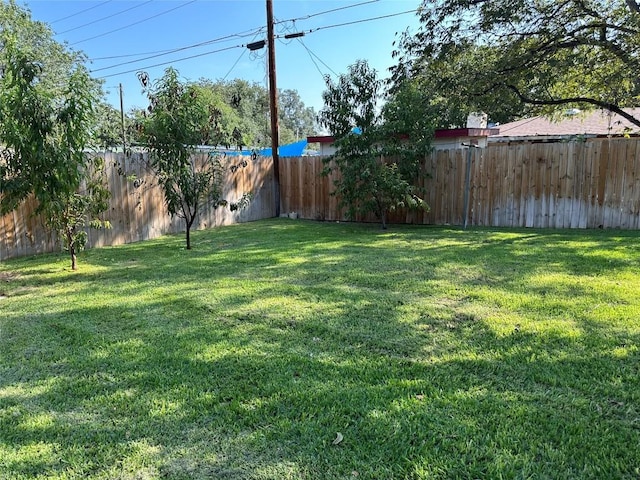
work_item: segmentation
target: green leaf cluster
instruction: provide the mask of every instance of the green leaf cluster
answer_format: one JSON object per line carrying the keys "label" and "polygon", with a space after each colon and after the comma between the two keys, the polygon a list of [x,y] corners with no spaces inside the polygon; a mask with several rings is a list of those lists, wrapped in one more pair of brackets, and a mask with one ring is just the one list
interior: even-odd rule
{"label": "green leaf cluster", "polygon": [[102,164],[88,156],[87,151],[91,143],[95,109],[100,93],[99,84],[90,77],[81,55],[69,51],[53,40],[51,31],[41,23],[31,21],[28,11],[22,10],[12,1],[0,4],[0,63],[2,70],[0,81],[0,144],[3,154],[0,163],[0,214],[11,212],[32,195],[37,202],[36,213],[42,214],[48,226],[59,233],[64,246],[70,251],[73,270],[76,268],[76,253],[86,242],[85,226],[97,220],[97,215],[106,209],[108,194],[103,182],[99,181]]}
{"label": "green leaf cluster", "polygon": [[[226,111],[223,117],[226,123],[229,140],[225,145],[239,145],[253,147],[260,147],[271,146],[271,135],[269,115],[269,98],[268,91],[264,86],[241,79],[212,81],[207,79],[201,79],[196,83],[202,90],[215,99],[217,107]],[[318,128],[315,110],[310,107],[306,107],[296,90],[285,89],[278,91],[279,144],[291,143],[307,136],[317,134]]]}
{"label": "green leaf cluster", "polygon": [[503,122],[529,115],[543,114],[552,116],[573,107],[584,109],[601,108],[613,111],[640,127],[640,121],[621,109],[637,106],[640,100],[640,85],[637,74],[640,64],[640,8],[636,1],[612,0],[605,2],[594,0],[439,0],[423,2],[420,10],[421,28],[416,34],[404,33],[395,52],[399,64],[392,70],[396,87],[410,81],[420,86],[442,110],[441,127],[460,126],[470,111],[486,111],[493,121]]}
{"label": "green leaf cluster", "polygon": [[[198,85],[181,80],[177,71],[169,67],[163,76],[152,84],[142,75],[150,103],[149,114],[142,118],[141,138],[149,153],[149,163],[162,189],[169,214],[183,218],[186,224],[186,248],[191,249],[190,231],[203,205],[209,204],[215,207],[228,205],[223,196],[224,168],[220,156],[214,152],[203,159],[194,155],[198,146],[206,144],[221,145],[232,143],[237,127],[231,130],[234,120],[228,109],[215,93]],[[243,142],[241,135],[236,135],[235,141]]]}
{"label": "green leaf cluster", "polygon": [[[419,104],[411,105],[415,99],[415,92],[406,90],[390,99],[385,96],[384,83],[366,61],[359,61],[350,66],[347,74],[340,75],[337,82],[327,78],[327,89],[323,95],[325,106],[319,114],[320,122],[327,127],[335,138],[336,154],[325,159],[325,175],[335,170],[338,174],[335,183],[335,194],[339,197],[341,206],[346,207],[348,215],[353,218],[360,214],[373,213],[386,229],[388,212],[400,207],[426,207],[414,185],[419,172],[420,161],[429,150],[433,130],[418,110]],[[388,103],[381,105],[388,99]]]}

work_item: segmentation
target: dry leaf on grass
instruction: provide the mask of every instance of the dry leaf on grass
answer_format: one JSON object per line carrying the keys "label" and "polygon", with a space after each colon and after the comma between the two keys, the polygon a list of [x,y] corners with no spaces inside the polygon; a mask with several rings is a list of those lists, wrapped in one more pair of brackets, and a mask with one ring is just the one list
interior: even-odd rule
{"label": "dry leaf on grass", "polygon": [[337,432],[336,437],[333,441],[333,445],[337,445],[341,443],[342,442],[344,437],[343,436],[340,432]]}

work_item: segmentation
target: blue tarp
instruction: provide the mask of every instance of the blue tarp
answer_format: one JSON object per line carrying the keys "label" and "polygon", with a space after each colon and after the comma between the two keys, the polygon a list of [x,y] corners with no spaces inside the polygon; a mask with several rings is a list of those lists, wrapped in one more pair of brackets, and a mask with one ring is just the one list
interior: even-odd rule
{"label": "blue tarp", "polygon": [[[278,152],[280,157],[299,157],[303,155],[303,151],[307,148],[307,140],[302,140],[294,143],[279,146]],[[245,156],[250,156],[255,153],[260,156],[272,156],[272,148],[265,148],[255,151],[256,150],[227,151],[226,154],[232,156],[242,155]]]}

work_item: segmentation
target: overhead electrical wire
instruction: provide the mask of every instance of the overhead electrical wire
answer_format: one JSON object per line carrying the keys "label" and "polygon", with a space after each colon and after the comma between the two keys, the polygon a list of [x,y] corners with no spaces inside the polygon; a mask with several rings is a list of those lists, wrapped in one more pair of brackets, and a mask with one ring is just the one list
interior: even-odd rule
{"label": "overhead electrical wire", "polygon": [[304,16],[285,20],[275,21],[274,25],[282,23],[299,21],[300,20],[304,20],[312,18],[316,16],[343,10],[360,6],[373,3],[379,2],[381,0],[369,0],[364,2],[359,3],[345,6],[311,14]]}
{"label": "overhead electrical wire", "polygon": [[[310,51],[307,48],[307,51],[312,62],[323,79],[324,82],[325,76],[325,75],[320,68],[317,63],[313,56],[312,56]],[[306,49],[306,47],[303,43],[303,45]]]}
{"label": "overhead electrical wire", "polygon": [[80,29],[111,18],[129,11],[143,6],[152,2],[154,0],[148,0],[144,2],[136,4],[132,7],[117,12],[109,15],[75,27],[56,33],[56,35],[60,35],[66,33]]}
{"label": "overhead electrical wire", "polygon": [[[374,17],[336,24],[324,26],[322,26],[315,28],[302,31],[300,33],[308,34],[317,32],[322,30],[339,27],[357,24],[377,20],[398,16],[411,13],[414,13],[418,11],[418,9],[413,9],[405,11]],[[284,38],[286,35],[276,35],[275,38]]]}
{"label": "overhead electrical wire", "polygon": [[229,70],[225,75],[222,80],[224,82],[229,75],[230,75],[233,70],[243,57],[244,55],[247,51],[247,49],[243,49],[240,55]]}
{"label": "overhead electrical wire", "polygon": [[249,36],[255,32],[260,33],[258,32],[266,30],[266,27],[262,26],[263,27],[257,27],[245,31],[206,41],[195,44],[187,45],[183,47],[178,47],[174,49],[169,49],[146,52],[100,57],[94,57],[89,60],[93,61],[108,60],[113,59],[135,57],[139,57],[145,55],[151,55],[163,53],[169,53],[190,48],[195,48],[212,43],[215,43],[224,39],[237,38],[241,38]]}
{"label": "overhead electrical wire", "polygon": [[90,70],[91,73],[102,71],[150,59],[193,48],[209,45],[233,38],[240,37],[257,36],[260,32],[264,30],[264,27],[260,27],[257,31],[245,34],[233,34],[192,45],[187,46],[161,52],[143,58],[139,58],[134,60],[123,62],[108,66]]}
{"label": "overhead electrical wire", "polygon": [[101,6],[112,2],[114,0],[107,0],[100,3],[98,4],[72,14],[55,20],[48,23],[52,24],[71,18],[86,12],[92,10]]}
{"label": "overhead electrical wire", "polygon": [[[368,0],[368,1],[333,9],[314,13],[306,16],[285,20],[275,21],[274,24],[278,24],[290,22],[294,22],[298,20],[303,20],[324,14],[373,3],[379,2],[381,0]],[[154,51],[141,53],[91,58],[92,61],[104,60],[122,58],[135,57],[145,55],[152,55],[160,53],[179,51],[177,49],[170,50]],[[265,27],[257,27],[237,34],[227,36],[226,38],[235,36],[240,38],[246,36],[245,33],[252,34],[249,32],[253,32],[259,29],[265,29]],[[197,44],[180,47],[181,49],[194,48],[205,44],[208,42],[204,42],[201,44]]]}
{"label": "overhead electrical wire", "polygon": [[[133,69],[112,74],[105,75],[97,78],[107,78],[138,71],[183,61],[237,48],[248,46],[246,44],[242,44],[202,53],[190,56]],[[309,34],[328,29],[333,28],[362,23],[393,17],[410,13],[415,13],[418,9],[413,9],[405,11],[374,17],[336,24],[328,25],[306,30],[304,32],[305,34]],[[135,63],[140,60],[132,62],[126,62],[101,69],[112,68],[126,64]],[[275,38],[284,38],[284,35],[276,35]],[[194,47],[182,47],[181,50],[182,50]],[[322,62],[328,68],[328,66]]]}
{"label": "overhead electrical wire", "polygon": [[316,67],[320,72],[324,79],[325,75],[321,72],[314,59],[314,57],[320,62],[331,72],[336,76],[340,76],[330,67],[316,54],[310,49],[307,46],[302,40],[301,38],[297,38],[298,42],[303,46],[309,55],[312,61],[316,66]]}
{"label": "overhead electrical wire", "polygon": [[[320,62],[330,71],[337,76],[339,75],[330,67],[316,54],[309,48],[307,46],[302,40],[295,29],[295,20],[292,20],[293,26],[288,28],[285,22],[278,22],[276,18],[275,23],[285,24],[280,27],[280,33],[284,33],[285,38],[290,38],[290,42],[285,42],[281,39],[279,39],[281,43],[289,44],[295,39],[300,43],[307,52],[312,62],[324,80],[325,79],[325,75],[319,67],[316,61],[316,59]],[[345,9],[343,7],[337,10]],[[365,3],[371,3],[370,1]]]}
{"label": "overhead electrical wire", "polygon": [[97,78],[103,79],[112,77],[128,73],[136,72],[156,67],[179,62],[217,53],[237,48],[246,48],[246,43],[241,45],[236,45],[216,50],[206,52],[190,56],[172,60],[167,62],[163,62],[134,69],[116,73],[102,76]]}
{"label": "overhead electrical wire", "polygon": [[71,46],[108,35],[125,29],[139,24],[166,14],[189,5],[196,2],[198,0],[192,0],[173,8],[159,13],[155,15],[151,16],[130,24],[105,32],[101,34],[78,41],[70,44]]}
{"label": "overhead electrical wire", "polygon": [[[243,49],[242,53],[240,55],[225,75],[222,80],[225,81],[226,79],[231,73],[247,51],[249,49]],[[254,41],[260,32],[264,30],[264,27],[261,27],[259,31],[254,35],[250,43]]]}

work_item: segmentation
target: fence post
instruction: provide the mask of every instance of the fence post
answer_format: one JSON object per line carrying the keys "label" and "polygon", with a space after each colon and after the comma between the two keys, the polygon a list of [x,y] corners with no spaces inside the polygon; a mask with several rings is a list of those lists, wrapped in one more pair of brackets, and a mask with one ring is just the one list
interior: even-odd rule
{"label": "fence post", "polygon": [[470,180],[471,162],[471,156],[472,148],[481,148],[476,145],[468,144],[463,143],[462,146],[468,147],[467,154],[467,160],[465,176],[464,204],[464,210],[463,229],[466,229],[468,221],[469,211]]}

